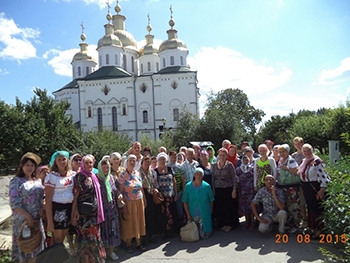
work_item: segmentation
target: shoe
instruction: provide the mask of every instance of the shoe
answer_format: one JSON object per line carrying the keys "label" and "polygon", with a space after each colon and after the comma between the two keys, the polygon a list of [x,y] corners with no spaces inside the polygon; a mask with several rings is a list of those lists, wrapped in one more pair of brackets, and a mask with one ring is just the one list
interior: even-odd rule
{"label": "shoe", "polygon": [[70,248],[72,249],[69,249],[69,253],[72,257],[76,257],[77,256],[77,252],[74,248]]}
{"label": "shoe", "polygon": [[227,226],[226,225],[222,227],[221,230],[221,231],[225,231]]}
{"label": "shoe", "polygon": [[225,230],[223,231],[228,232],[229,232],[233,229],[232,228],[231,226],[226,226]]}
{"label": "shoe", "polygon": [[288,229],[288,233],[292,234],[296,233],[298,229],[294,227],[292,227]]}
{"label": "shoe", "polygon": [[140,246],[136,246],[136,250],[137,249],[141,251],[145,251],[147,249],[142,245],[138,245]]}
{"label": "shoe", "polygon": [[127,252],[130,253],[132,253],[134,251],[132,246],[128,246],[127,248]]}
{"label": "shoe", "polygon": [[119,259],[119,257],[113,252],[109,255],[111,259],[115,261]]}

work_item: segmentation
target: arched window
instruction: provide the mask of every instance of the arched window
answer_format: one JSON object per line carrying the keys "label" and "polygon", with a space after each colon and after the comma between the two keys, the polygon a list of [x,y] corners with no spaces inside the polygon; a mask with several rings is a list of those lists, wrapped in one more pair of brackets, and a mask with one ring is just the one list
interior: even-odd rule
{"label": "arched window", "polygon": [[106,65],[109,65],[109,54],[106,54]]}
{"label": "arched window", "polygon": [[118,127],[117,120],[117,109],[114,105],[114,107],[112,107],[112,127],[113,131],[117,131]]}
{"label": "arched window", "polygon": [[78,70],[78,76],[81,76],[81,67],[79,65]]}
{"label": "arched window", "polygon": [[86,67],[86,74],[87,76],[90,72],[89,71],[89,67]]}
{"label": "arched window", "polygon": [[126,106],[126,104],[123,104],[122,107],[122,115],[127,115]]}
{"label": "arched window", "polygon": [[183,57],[181,55],[180,58],[181,65],[184,65],[183,61]]}
{"label": "arched window", "polygon": [[151,71],[151,63],[149,61],[147,64],[147,68],[148,72]]}
{"label": "arched window", "polygon": [[170,58],[170,65],[174,65],[175,64],[174,61],[174,57],[172,55]]}
{"label": "arched window", "polygon": [[102,56],[100,54],[99,59],[99,64],[101,67],[102,63]]}
{"label": "arched window", "polygon": [[102,114],[102,110],[103,109],[99,108],[97,110],[97,121],[98,129],[101,130],[103,126]]}
{"label": "arched window", "polygon": [[141,64],[141,75],[143,72],[143,64]]}
{"label": "arched window", "polygon": [[156,62],[156,71],[159,71],[159,64],[160,63]]}
{"label": "arched window", "polygon": [[149,111],[145,110],[143,112],[143,123],[148,123],[148,112]]}
{"label": "arched window", "polygon": [[163,59],[163,67],[167,66],[166,65],[166,62],[164,57]]}
{"label": "arched window", "polygon": [[123,69],[126,70],[127,70],[127,61],[125,53],[123,56]]}
{"label": "arched window", "polygon": [[119,55],[115,54],[115,65],[119,65],[118,60],[118,56]]}
{"label": "arched window", "polygon": [[174,108],[173,111],[173,121],[179,121],[179,109],[178,108]]}
{"label": "arched window", "polygon": [[134,58],[132,55],[131,59],[132,71],[132,72],[136,72],[134,70]]}
{"label": "arched window", "polygon": [[88,106],[88,118],[91,118],[92,116],[92,111],[91,106]]}

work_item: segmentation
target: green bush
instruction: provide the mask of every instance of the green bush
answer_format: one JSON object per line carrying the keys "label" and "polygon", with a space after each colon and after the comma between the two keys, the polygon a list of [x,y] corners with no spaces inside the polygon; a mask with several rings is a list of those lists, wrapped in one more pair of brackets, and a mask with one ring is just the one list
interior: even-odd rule
{"label": "green bush", "polygon": [[350,163],[349,158],[344,158],[337,163],[332,165],[328,165],[327,170],[331,178],[331,182],[328,184],[327,197],[323,202],[324,210],[324,214],[325,232],[334,235],[338,234],[339,236],[345,234],[346,236],[346,242],[338,244],[340,248],[338,254],[334,254],[324,248],[320,249],[322,253],[325,257],[327,262],[350,262],[350,186]]}

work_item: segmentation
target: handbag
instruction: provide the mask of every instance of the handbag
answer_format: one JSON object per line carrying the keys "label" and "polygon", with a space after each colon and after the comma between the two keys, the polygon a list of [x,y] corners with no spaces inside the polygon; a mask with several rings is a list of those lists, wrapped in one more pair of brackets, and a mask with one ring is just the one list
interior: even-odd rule
{"label": "handbag", "polygon": [[198,228],[195,222],[194,221],[190,221],[184,226],[180,229],[180,236],[182,241],[187,242],[195,242],[199,240],[199,235]]}
{"label": "handbag", "polygon": [[164,198],[160,192],[153,192],[153,200],[155,204],[161,204],[164,200]]}
{"label": "handbag", "polygon": [[[40,228],[40,220],[34,220],[33,226],[31,227],[28,226],[27,220],[25,220],[22,224],[19,234],[17,238],[17,243],[21,251],[25,253],[29,253],[33,251],[42,245],[43,234]],[[23,231],[28,233],[24,234],[23,235]]]}
{"label": "handbag", "polygon": [[65,247],[62,243],[57,243],[59,244],[55,244],[52,246],[48,247],[41,252],[37,255],[36,263],[48,263],[46,262],[55,263],[61,263],[65,261],[69,258],[69,255]]}
{"label": "handbag", "polygon": [[279,185],[294,185],[299,184],[301,183],[300,176],[297,175],[297,176],[291,173],[287,170],[280,170],[279,172],[280,174],[278,182]]}
{"label": "handbag", "polygon": [[93,196],[92,199],[93,200],[88,200],[78,203],[78,211],[80,215],[85,216],[91,215],[91,214],[97,210],[97,205],[96,200]]}

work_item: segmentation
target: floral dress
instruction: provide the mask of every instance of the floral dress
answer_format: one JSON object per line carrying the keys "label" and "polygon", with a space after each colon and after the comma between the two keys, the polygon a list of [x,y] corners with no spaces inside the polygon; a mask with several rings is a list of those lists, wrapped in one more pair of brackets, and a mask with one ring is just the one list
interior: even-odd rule
{"label": "floral dress", "polygon": [[109,181],[112,188],[112,200],[108,203],[107,195],[107,191],[105,183],[99,178],[103,206],[104,208],[104,213],[105,221],[100,224],[101,237],[103,242],[104,247],[115,247],[120,245],[120,233],[119,218],[118,211],[116,203],[116,197],[118,193],[113,176],[109,174]]}
{"label": "floral dress", "polygon": [[240,199],[239,197],[240,205],[240,209],[242,214],[244,215],[252,213],[252,211],[250,207],[250,205],[255,195],[254,185],[254,181],[253,168],[251,165],[247,166],[241,166],[237,168],[236,169],[236,175],[237,175],[239,179]]}
{"label": "floral dress", "polygon": [[[80,216],[77,226],[77,230],[79,243],[78,254],[80,263],[90,262],[91,263],[105,263],[106,254],[101,241],[99,225],[97,223],[97,208],[90,215],[86,216]],[[74,179],[74,192],[79,191],[80,193],[78,199],[78,208],[80,203],[87,201],[91,201],[91,197],[96,199],[96,194],[92,178],[81,173],[77,173]]]}
{"label": "floral dress", "polygon": [[[24,261],[29,258],[33,258],[37,256],[44,248],[45,235],[43,225],[40,218],[39,212],[43,205],[44,188],[40,180],[29,181],[25,178],[18,177],[16,176],[11,180],[9,189],[10,205],[13,210],[12,217],[12,225],[13,229],[12,240],[12,260]],[[30,253],[26,254],[20,250],[17,243],[17,239],[23,222],[26,220],[24,216],[16,213],[13,209],[22,208],[28,212],[35,220],[40,220],[40,229],[42,233],[43,237],[42,241],[42,245],[40,246]]]}

